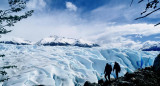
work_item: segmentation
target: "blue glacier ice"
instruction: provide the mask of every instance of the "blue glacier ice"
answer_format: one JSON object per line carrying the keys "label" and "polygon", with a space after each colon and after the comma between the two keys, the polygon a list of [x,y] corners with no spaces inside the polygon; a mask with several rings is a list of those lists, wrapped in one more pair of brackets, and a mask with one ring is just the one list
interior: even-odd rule
{"label": "blue glacier ice", "polygon": [[[1,86],[28,86],[39,85],[60,86],[74,86],[83,85],[85,81],[96,82],[100,79],[104,79],[104,73],[105,64],[108,63],[112,65],[113,68],[113,66],[115,61],[116,61],[120,64],[121,68],[120,76],[122,76],[127,72],[132,72],[139,68],[144,68],[144,67],[153,65],[154,58],[160,53],[156,51],[142,51],[127,49],[119,49],[115,48],[109,49],[100,47],[90,48],[86,48],[71,46],[47,46],[25,45],[16,45],[4,44],[0,44],[0,54],[4,54],[6,55],[5,59],[0,58],[0,66],[7,65],[15,65],[18,67],[17,68],[5,70],[7,71],[10,78],[9,80],[4,82],[5,83],[0,83]],[[115,73],[113,72],[112,71],[111,76],[113,78],[115,77]]]}

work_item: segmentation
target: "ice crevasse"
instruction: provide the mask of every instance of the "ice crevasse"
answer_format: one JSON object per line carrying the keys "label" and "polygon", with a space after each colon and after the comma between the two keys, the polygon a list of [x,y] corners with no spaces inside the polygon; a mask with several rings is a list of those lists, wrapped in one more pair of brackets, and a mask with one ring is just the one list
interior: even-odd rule
{"label": "ice crevasse", "polygon": [[[119,63],[121,67],[120,77],[121,76],[122,76],[127,72],[132,72],[137,69],[140,68],[144,68],[144,67],[153,65],[154,60],[155,58],[159,53],[160,52],[152,51],[140,51],[128,49],[119,49],[115,48],[109,49],[100,47],[94,48],[87,48],[68,46],[52,46],[48,46],[26,45],[14,45],[0,44],[0,54],[6,54],[5,59],[0,58],[0,65],[1,67],[7,65],[16,65],[17,67],[18,68],[8,69],[6,70],[10,79],[8,81],[2,82],[0,84],[2,86],[31,86],[36,85],[57,86],[78,86],[83,85],[85,81],[96,82],[100,79],[104,79],[104,69],[107,62],[113,66],[115,61]],[[115,73],[113,72],[112,71],[111,76],[113,78],[115,77]],[[1,76],[0,76],[1,79],[3,77]]]}

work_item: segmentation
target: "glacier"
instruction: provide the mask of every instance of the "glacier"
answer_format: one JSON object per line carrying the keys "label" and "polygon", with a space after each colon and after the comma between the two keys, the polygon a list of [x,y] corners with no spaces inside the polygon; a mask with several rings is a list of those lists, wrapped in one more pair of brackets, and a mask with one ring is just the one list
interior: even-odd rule
{"label": "glacier", "polygon": [[[4,44],[0,44],[0,54],[5,54],[6,56],[4,58],[0,58],[0,65],[1,67],[5,65],[14,65],[18,67],[16,68],[6,70],[10,79],[8,81],[2,82],[1,81],[0,86],[31,86],[35,85],[56,86],[79,86],[83,85],[85,81],[96,82],[100,79],[104,79],[104,69],[107,62],[113,66],[115,61],[119,63],[121,67],[121,71],[119,76],[123,76],[126,72],[132,72],[139,68],[144,68],[144,67],[153,65],[153,64],[155,57],[160,53],[157,51],[146,51],[134,50],[122,48],[123,49],[113,48],[109,49],[102,47],[87,48],[72,46],[48,46],[26,45],[18,45]],[[115,77],[115,73],[113,72],[112,71],[111,76],[113,78]]]}

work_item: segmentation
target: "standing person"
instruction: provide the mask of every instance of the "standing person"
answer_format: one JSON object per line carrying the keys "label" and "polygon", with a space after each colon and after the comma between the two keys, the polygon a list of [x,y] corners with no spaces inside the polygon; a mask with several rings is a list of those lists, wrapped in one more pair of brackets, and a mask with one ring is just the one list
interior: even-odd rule
{"label": "standing person", "polygon": [[110,75],[112,70],[112,66],[110,64],[106,63],[105,70],[104,71],[106,81],[107,79],[107,75],[110,82]]}
{"label": "standing person", "polygon": [[121,69],[119,64],[118,64],[116,61],[114,65],[113,72],[115,69],[116,75],[117,80],[118,78],[118,73],[120,73]]}

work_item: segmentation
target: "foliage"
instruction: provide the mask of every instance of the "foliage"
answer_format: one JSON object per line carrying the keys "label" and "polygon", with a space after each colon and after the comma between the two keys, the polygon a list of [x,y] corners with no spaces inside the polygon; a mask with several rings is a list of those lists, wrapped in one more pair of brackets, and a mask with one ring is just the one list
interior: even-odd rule
{"label": "foliage", "polygon": [[[160,10],[159,1],[160,0],[139,0],[138,3],[142,3],[142,2],[146,3],[146,5],[145,10],[141,13],[141,17],[136,18],[135,20],[141,19],[146,17]],[[160,23],[156,23],[158,24],[155,24],[155,26],[159,25]],[[134,0],[132,0],[131,4],[132,6],[132,4]]]}
{"label": "foliage", "polygon": [[6,10],[0,10],[0,34],[5,34],[9,32],[11,32],[11,30],[6,30],[5,27],[8,26],[10,27],[15,25],[13,24],[16,23],[21,20],[26,18],[32,15],[33,11],[34,10],[27,11],[24,13],[22,14],[24,15],[19,15],[16,13],[22,12],[26,7],[26,1],[22,0],[8,0],[8,3],[10,8]]}
{"label": "foliage", "polygon": [[[8,0],[9,8],[10,9],[4,10],[0,10],[0,34],[5,34],[9,32],[11,32],[11,30],[8,30],[4,28],[8,26],[9,27],[14,26],[14,24],[23,19],[27,18],[32,15],[33,11],[33,10],[28,11],[24,11],[24,10],[26,7],[26,2],[28,1],[22,0]],[[7,72],[4,70],[12,68],[17,68],[17,66],[13,65],[14,66],[8,65],[6,66],[2,65],[4,66],[0,67],[0,82],[3,82],[9,79],[8,75],[7,77]],[[3,54],[4,55],[0,55],[1,59],[4,60],[5,55]],[[21,13],[19,12],[23,12],[23,14]],[[3,62],[2,60],[1,64]],[[23,15],[20,15],[21,14]]]}

